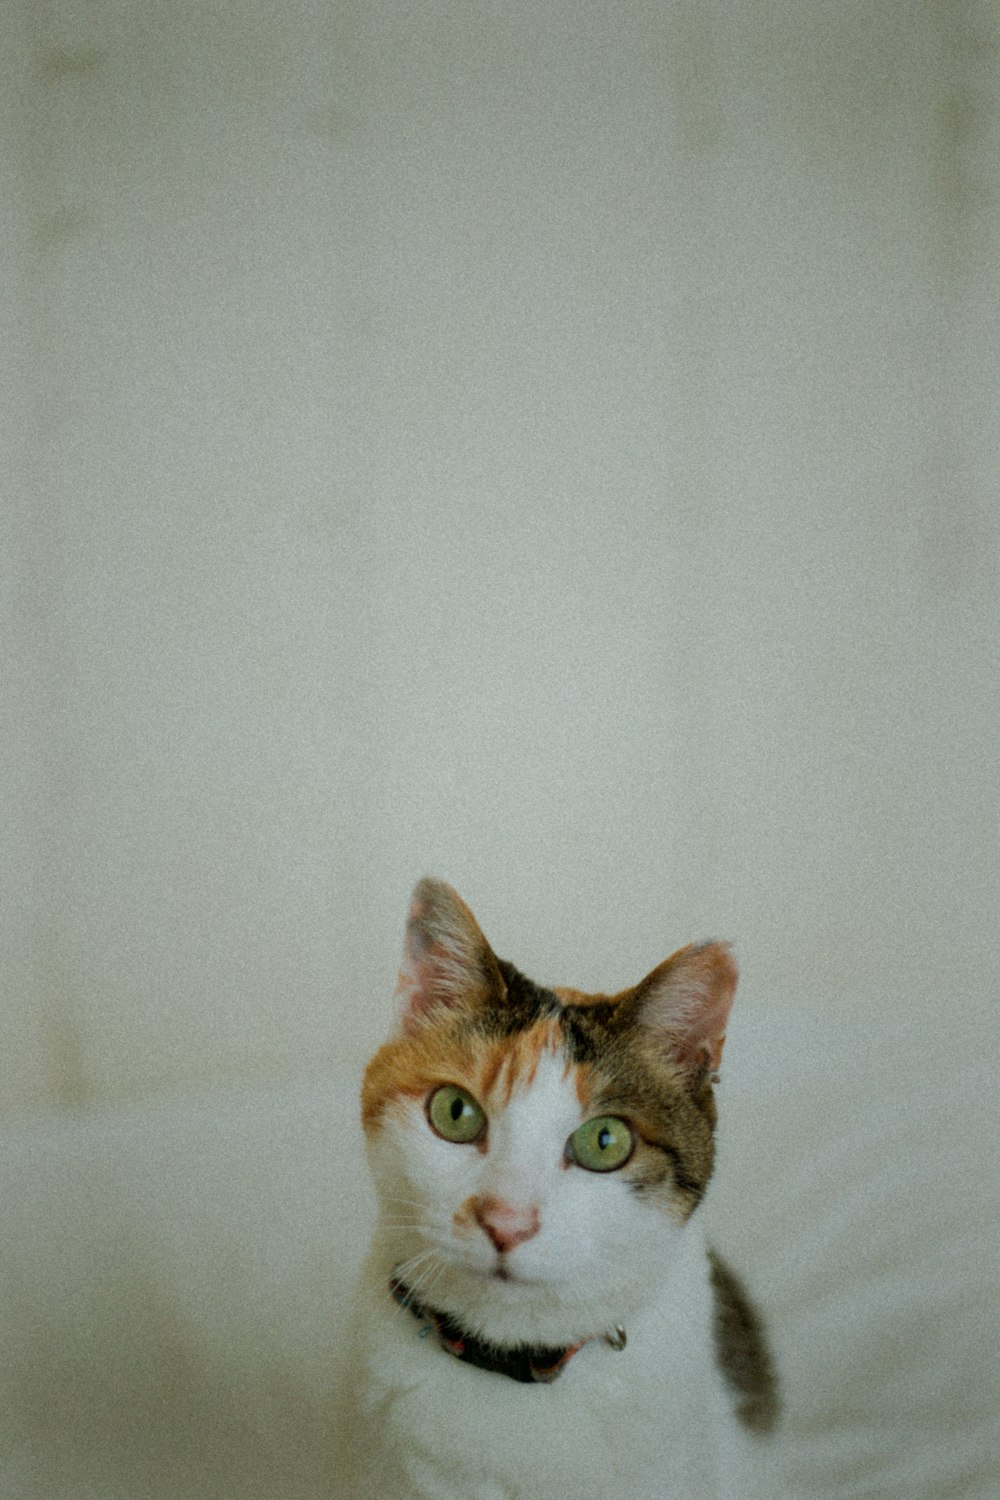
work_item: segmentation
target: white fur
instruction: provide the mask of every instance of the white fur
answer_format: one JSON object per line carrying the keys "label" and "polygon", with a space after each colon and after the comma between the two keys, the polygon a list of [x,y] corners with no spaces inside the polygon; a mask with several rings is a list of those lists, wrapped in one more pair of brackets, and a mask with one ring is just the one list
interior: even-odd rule
{"label": "white fur", "polygon": [[[352,1400],[343,1422],[355,1465],[344,1493],[361,1500],[580,1500],[735,1500],[773,1493],[754,1484],[751,1469],[762,1445],[739,1430],[713,1358],[709,1272],[696,1214],[685,1226],[664,1207],[638,1199],[618,1173],[594,1174],[564,1163],[563,1144],[584,1117],[559,1057],[544,1056],[534,1082],[490,1118],[488,1151],[438,1139],[413,1101],[394,1105],[368,1145],[380,1203],[379,1221],[360,1286],[354,1334]],[[502,1342],[565,1343],[591,1338],[552,1385],[524,1385],[452,1358],[388,1295],[388,1279],[399,1268],[416,1293],[478,1333]],[[540,1231],[508,1255],[511,1281],[494,1278],[497,1254],[478,1224],[454,1221],[455,1212],[472,1194],[491,1194],[540,1211]],[[617,1353],[600,1335],[620,1322],[628,1332],[628,1347]]]}

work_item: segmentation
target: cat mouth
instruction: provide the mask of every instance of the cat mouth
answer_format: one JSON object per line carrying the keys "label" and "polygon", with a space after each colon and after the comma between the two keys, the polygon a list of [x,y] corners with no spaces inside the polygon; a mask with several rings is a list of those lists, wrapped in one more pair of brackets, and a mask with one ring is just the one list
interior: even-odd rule
{"label": "cat mouth", "polygon": [[529,1284],[530,1279],[519,1274],[501,1260],[488,1267],[467,1267],[468,1271],[479,1281],[485,1281],[493,1284],[500,1283],[507,1285],[525,1285]]}
{"label": "cat mouth", "polygon": [[522,1274],[514,1270],[504,1260],[499,1260],[495,1265],[484,1273],[488,1280],[494,1283],[500,1283],[516,1287],[538,1286],[538,1278]]}
{"label": "cat mouth", "polygon": [[525,1274],[509,1265],[504,1258],[499,1258],[491,1265],[467,1265],[463,1268],[465,1272],[481,1284],[485,1283],[495,1286],[504,1286],[512,1289],[525,1289],[539,1286],[544,1279],[537,1276]]}

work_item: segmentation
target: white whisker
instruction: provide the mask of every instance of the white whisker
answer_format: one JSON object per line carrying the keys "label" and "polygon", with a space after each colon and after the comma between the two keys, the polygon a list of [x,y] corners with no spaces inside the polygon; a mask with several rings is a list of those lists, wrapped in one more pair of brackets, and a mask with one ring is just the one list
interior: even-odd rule
{"label": "white whisker", "polygon": [[398,1280],[405,1283],[410,1292],[414,1294],[426,1283],[429,1275],[435,1268],[437,1253],[432,1249],[424,1249],[400,1264],[395,1270],[394,1274]]}

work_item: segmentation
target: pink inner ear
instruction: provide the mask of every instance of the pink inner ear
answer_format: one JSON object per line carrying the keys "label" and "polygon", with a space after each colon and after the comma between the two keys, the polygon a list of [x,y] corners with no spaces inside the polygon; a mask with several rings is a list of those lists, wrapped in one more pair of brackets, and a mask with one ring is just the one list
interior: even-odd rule
{"label": "pink inner ear", "polygon": [[738,980],[738,969],[727,944],[711,943],[687,947],[674,954],[642,981],[636,992],[645,1024],[662,1035],[671,1056],[685,1067],[717,1070],[720,1065],[727,1024]]}
{"label": "pink inner ear", "polygon": [[[404,954],[404,964],[398,979],[397,992],[402,1002],[402,1021],[405,1032],[412,1031],[424,1016],[437,1005],[447,1003],[448,997],[445,986],[441,982],[441,976],[448,963],[448,953],[438,944],[426,945],[411,941],[408,934]],[[421,949],[419,958],[414,950]]]}
{"label": "pink inner ear", "polygon": [[416,887],[409,911],[402,968],[397,989],[403,1003],[401,1021],[404,1032],[413,1032],[432,1009],[451,1006],[478,995],[484,985],[484,968],[493,955],[470,910],[452,888],[438,881],[424,878]]}

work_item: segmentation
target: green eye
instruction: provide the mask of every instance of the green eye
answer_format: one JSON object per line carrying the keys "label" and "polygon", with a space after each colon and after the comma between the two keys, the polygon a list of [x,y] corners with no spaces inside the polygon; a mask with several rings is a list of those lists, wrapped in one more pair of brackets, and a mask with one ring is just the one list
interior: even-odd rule
{"label": "green eye", "polygon": [[580,1126],[568,1140],[568,1152],[571,1160],[588,1171],[607,1172],[622,1167],[632,1154],[634,1143],[632,1132],[626,1122],[618,1117],[608,1116],[591,1119]]}
{"label": "green eye", "polygon": [[428,1101],[427,1113],[430,1124],[437,1134],[446,1140],[456,1143],[470,1143],[479,1139],[485,1130],[486,1122],[485,1114],[481,1107],[469,1093],[455,1085],[444,1085],[435,1090]]}

